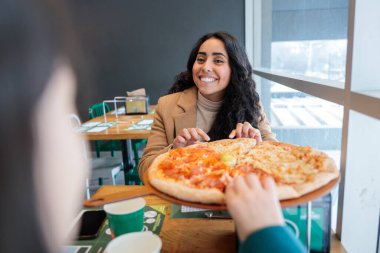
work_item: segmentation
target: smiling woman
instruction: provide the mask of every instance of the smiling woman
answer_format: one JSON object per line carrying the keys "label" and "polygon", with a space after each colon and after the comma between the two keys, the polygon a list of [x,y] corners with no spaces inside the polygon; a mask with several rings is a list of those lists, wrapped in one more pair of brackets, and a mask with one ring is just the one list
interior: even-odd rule
{"label": "smiling woman", "polygon": [[269,140],[276,141],[275,136],[272,132],[259,98],[252,76],[252,69],[244,50],[239,44],[235,37],[225,32],[217,32],[204,35],[198,40],[191,52],[187,64],[187,70],[178,75],[175,82],[169,91],[169,95],[160,98],[157,105],[155,119],[147,145],[139,165],[139,172],[141,178],[156,157],[172,148],[184,147],[203,141],[210,141],[229,138],[254,138],[259,142]]}

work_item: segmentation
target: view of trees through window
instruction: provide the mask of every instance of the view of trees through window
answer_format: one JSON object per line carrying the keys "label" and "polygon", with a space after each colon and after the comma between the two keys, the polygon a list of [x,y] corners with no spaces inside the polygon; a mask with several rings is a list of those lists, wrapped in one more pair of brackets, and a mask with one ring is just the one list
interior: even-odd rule
{"label": "view of trees through window", "polygon": [[288,41],[272,42],[271,47],[271,70],[281,71],[292,74],[301,75],[342,82],[343,83],[345,79],[346,46],[348,40],[315,40],[311,41]]}

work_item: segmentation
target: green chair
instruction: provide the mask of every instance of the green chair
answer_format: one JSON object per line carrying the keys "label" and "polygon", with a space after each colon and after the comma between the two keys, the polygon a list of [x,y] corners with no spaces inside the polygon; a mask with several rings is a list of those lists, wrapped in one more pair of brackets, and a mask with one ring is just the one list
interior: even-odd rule
{"label": "green chair", "polygon": [[139,177],[138,170],[138,166],[140,158],[138,151],[147,143],[147,139],[139,139],[137,140],[132,140],[132,150],[133,150],[135,166],[128,172],[125,178],[126,178],[126,184],[131,185],[129,184],[136,185],[142,185],[142,183]]}
{"label": "green chair", "polygon": [[[134,157],[134,161],[135,165],[128,173],[128,178],[130,182],[124,182],[127,184],[131,183],[132,184],[141,184],[138,174],[138,169],[137,169],[140,157],[138,151],[147,143],[147,139],[137,139],[131,141],[132,148]],[[118,151],[122,150],[120,141],[95,141],[96,155],[100,158],[100,151],[110,151],[112,156],[114,156],[114,151]],[[89,117],[90,119],[104,115],[103,107],[103,103],[97,103],[90,106],[89,111]],[[106,113],[110,112],[110,108],[108,104],[105,104],[105,111]]]}
{"label": "green chair", "polygon": [[135,166],[136,167],[138,166],[140,158],[138,151],[147,143],[147,139],[135,139],[137,140],[132,140],[132,147],[134,156]]}

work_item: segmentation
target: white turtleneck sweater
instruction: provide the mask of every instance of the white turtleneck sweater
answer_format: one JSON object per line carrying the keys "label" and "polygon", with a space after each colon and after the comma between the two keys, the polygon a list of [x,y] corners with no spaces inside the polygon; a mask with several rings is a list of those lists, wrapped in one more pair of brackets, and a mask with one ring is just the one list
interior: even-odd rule
{"label": "white turtleneck sweater", "polygon": [[217,114],[224,100],[215,102],[207,99],[198,91],[197,107],[196,122],[196,127],[202,129],[205,133],[209,132]]}

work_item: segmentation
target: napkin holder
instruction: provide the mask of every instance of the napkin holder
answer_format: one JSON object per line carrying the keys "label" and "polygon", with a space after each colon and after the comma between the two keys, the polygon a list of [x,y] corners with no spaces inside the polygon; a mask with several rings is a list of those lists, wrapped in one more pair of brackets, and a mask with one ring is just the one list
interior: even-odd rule
{"label": "napkin holder", "polygon": [[125,105],[126,109],[125,111],[127,115],[136,114],[147,114],[149,111],[149,96],[127,96],[126,99]]}

